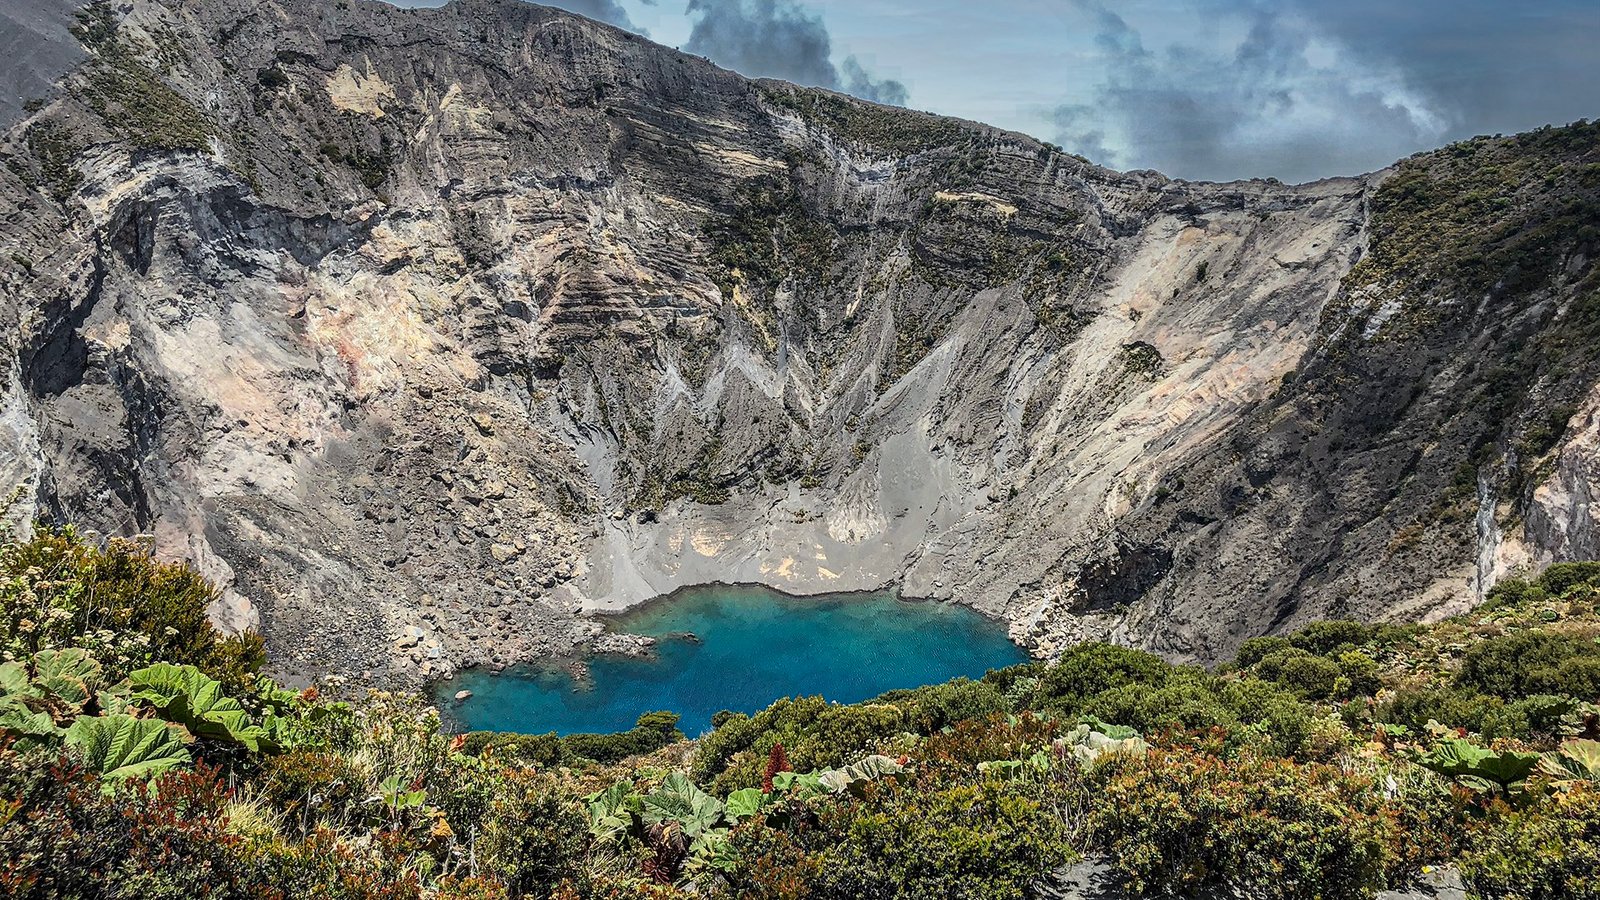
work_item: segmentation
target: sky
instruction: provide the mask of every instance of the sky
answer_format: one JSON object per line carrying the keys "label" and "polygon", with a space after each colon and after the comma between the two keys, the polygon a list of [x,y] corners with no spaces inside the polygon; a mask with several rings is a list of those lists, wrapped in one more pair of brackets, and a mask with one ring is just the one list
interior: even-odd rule
{"label": "sky", "polygon": [[[1118,169],[1154,168],[1174,177],[1211,180],[1272,176],[1291,183],[1376,170],[1412,153],[1473,135],[1505,133],[1600,116],[1600,0],[983,0],[548,0],[552,4],[638,32],[747,75],[775,77],[1022,131]],[[436,6],[441,0],[395,0],[402,6]]]}

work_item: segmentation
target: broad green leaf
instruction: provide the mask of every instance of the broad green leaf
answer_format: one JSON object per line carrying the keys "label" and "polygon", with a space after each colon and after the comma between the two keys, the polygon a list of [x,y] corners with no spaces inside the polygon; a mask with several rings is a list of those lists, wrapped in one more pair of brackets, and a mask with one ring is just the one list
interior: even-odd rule
{"label": "broad green leaf", "polygon": [[1578,782],[1600,782],[1600,741],[1577,739],[1567,740],[1556,752],[1543,754],[1540,763],[1540,769],[1558,779],[1558,784],[1569,786]]}
{"label": "broad green leaf", "polygon": [[19,750],[36,749],[52,745],[59,741],[63,733],[49,714],[34,711],[21,702],[20,698],[7,694],[0,694],[0,734],[13,738]]}
{"label": "broad green leaf", "polygon": [[723,804],[714,797],[701,790],[680,773],[675,772],[668,775],[657,789],[643,798],[643,819],[646,825],[677,822],[690,839],[700,836],[717,824],[723,816]]}
{"label": "broad green leaf", "polygon": [[603,840],[617,837],[633,828],[633,808],[640,803],[632,782],[624,780],[616,783],[606,790],[594,793],[585,798],[591,834]]}
{"label": "broad green leaf", "polygon": [[729,820],[736,823],[759,812],[764,806],[768,798],[767,794],[756,788],[747,788],[732,792],[725,802],[725,814]]}
{"label": "broad green leaf", "polygon": [[0,665],[0,694],[19,695],[28,693],[31,688],[31,679],[25,666],[19,662],[8,662]]}
{"label": "broad green leaf", "polygon": [[820,773],[819,780],[822,787],[831,792],[857,791],[867,782],[896,776],[904,771],[904,767],[891,758],[875,753],[854,764],[838,769],[830,770]]}
{"label": "broad green leaf", "polygon": [[130,674],[131,699],[149,703],[167,720],[183,726],[196,736],[234,743],[256,752],[262,751],[266,730],[250,723],[248,715],[239,701],[225,695],[219,682],[206,676],[194,667],[158,663]]}
{"label": "broad green leaf", "polygon": [[1500,753],[1476,746],[1463,739],[1447,739],[1440,742],[1417,760],[1420,764],[1441,774],[1462,779],[1480,779],[1507,788],[1525,779],[1540,763],[1540,754],[1511,751]]}
{"label": "broad green leaf", "polygon": [[741,861],[728,839],[728,829],[720,828],[708,831],[693,839],[689,848],[690,859],[689,864],[691,868],[701,868],[727,872],[736,871]]}
{"label": "broad green leaf", "polygon": [[1595,780],[1600,780],[1600,741],[1581,739],[1572,739],[1563,743],[1559,750],[1560,755],[1575,762]]}
{"label": "broad green leaf", "polygon": [[106,716],[80,716],[66,731],[65,742],[78,756],[85,767],[109,783],[130,779],[145,779],[190,762],[192,758],[175,731],[167,723],[153,719],[137,719],[123,715]]}
{"label": "broad green leaf", "polygon": [[93,698],[102,685],[102,667],[86,650],[73,648],[65,650],[48,650],[37,653],[33,658],[35,684],[53,696],[80,710]]}
{"label": "broad green leaf", "polygon": [[781,793],[797,792],[802,794],[811,793],[819,793],[823,791],[819,773],[806,773],[782,772],[774,775],[773,779],[774,793]]}

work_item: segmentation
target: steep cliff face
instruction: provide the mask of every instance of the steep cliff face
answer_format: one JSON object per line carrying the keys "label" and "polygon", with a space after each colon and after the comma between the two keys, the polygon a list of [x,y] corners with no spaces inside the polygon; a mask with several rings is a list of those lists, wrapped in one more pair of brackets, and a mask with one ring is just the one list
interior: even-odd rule
{"label": "steep cliff face", "polygon": [[1107,635],[1187,658],[1214,659],[1245,637],[1323,615],[1422,616],[1460,604],[1509,567],[1594,555],[1599,397],[1594,388],[1597,129],[1586,126],[1453,147],[1376,175],[1296,187],[1265,181],[1210,186],[1107,171],[1016,134],[736,75],[601,24],[512,0],[460,0],[440,10],[403,11],[374,2],[136,0],[84,9],[74,26],[86,59],[7,133],[0,186],[7,371],[0,407],[0,483],[25,486],[12,520],[43,513],[122,533],[151,533],[160,552],[192,559],[227,587],[219,619],[262,627],[281,670],[412,682],[457,666],[569,652],[599,632],[589,615],[704,580],[757,581],[799,592],[902,584],[907,594],[964,602],[1009,620],[1015,637],[1046,655],[1065,638]]}

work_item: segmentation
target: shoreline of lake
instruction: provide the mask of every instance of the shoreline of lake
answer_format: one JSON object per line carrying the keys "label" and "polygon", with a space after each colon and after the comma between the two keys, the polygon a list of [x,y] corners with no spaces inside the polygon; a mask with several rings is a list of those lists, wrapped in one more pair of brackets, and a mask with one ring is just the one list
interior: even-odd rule
{"label": "shoreline of lake", "polygon": [[[784,696],[819,694],[840,702],[859,702],[890,690],[946,681],[958,676],[979,677],[987,670],[1028,660],[1028,653],[1009,640],[1004,623],[963,605],[902,597],[894,590],[799,596],[763,586],[711,583],[687,587],[601,618],[610,634],[651,637],[656,641],[645,654],[597,653],[495,672],[472,668],[431,684],[430,691],[443,717],[464,730],[576,733],[627,730],[640,713],[667,709],[683,716],[683,731],[694,735],[709,727],[710,715],[722,709],[751,713]],[[465,703],[453,699],[460,690],[472,691]],[[582,680],[571,670],[577,664],[588,668]],[[740,683],[726,683],[730,672],[742,673]]]}

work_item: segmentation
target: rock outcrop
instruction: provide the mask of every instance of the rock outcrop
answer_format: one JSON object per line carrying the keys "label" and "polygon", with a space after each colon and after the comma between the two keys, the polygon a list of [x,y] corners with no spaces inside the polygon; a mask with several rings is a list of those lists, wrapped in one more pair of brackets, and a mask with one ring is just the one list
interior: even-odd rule
{"label": "rock outcrop", "polygon": [[1600,136],[1592,125],[1466,143],[1363,177],[1289,186],[1268,180],[1219,185],[1108,171],[1019,134],[737,75],[591,20],[511,0],[459,0],[439,10],[401,10],[368,0],[136,0],[85,7],[74,21],[83,61],[17,114],[1,169],[0,483],[23,486],[9,518],[58,517],[117,533],[151,533],[160,553],[191,559],[225,588],[216,617],[235,627],[261,626],[282,675],[412,683],[456,667],[565,654],[596,639],[593,614],[703,581],[754,581],[801,593],[901,584],[906,593],[969,604],[1010,622],[1014,638],[1047,655],[1065,640],[1105,636],[1189,659],[1218,659],[1245,638],[1322,616],[1423,617],[1455,609],[1514,568],[1597,554],[1597,178]]}

